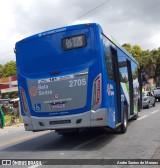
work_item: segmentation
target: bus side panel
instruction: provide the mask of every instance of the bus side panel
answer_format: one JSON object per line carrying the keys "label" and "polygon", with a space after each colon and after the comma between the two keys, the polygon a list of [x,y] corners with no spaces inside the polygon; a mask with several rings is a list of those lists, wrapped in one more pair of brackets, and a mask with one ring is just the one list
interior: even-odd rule
{"label": "bus side panel", "polygon": [[[123,117],[124,104],[127,105],[128,112],[128,119],[130,116],[130,110],[129,99],[129,95],[128,84],[124,83],[121,83],[121,120]],[[122,120],[121,122],[123,122]],[[126,103],[127,101],[127,104]]]}
{"label": "bus side panel", "polygon": [[[101,36],[101,31],[102,33],[101,27],[97,26],[95,29],[95,32],[92,34],[95,35],[91,38],[94,38],[94,43],[95,53],[97,57],[97,61],[95,62],[94,66],[90,68],[91,73],[90,74],[93,80],[90,81],[93,81],[92,88],[92,93],[91,118],[91,127],[96,126],[107,126],[108,118],[108,111],[106,97],[106,85],[103,83],[107,83],[105,81],[103,67],[103,62],[102,60],[104,56],[104,51],[102,50],[103,46],[103,44]],[[96,86],[100,85],[100,94],[95,94]],[[95,95],[99,95],[99,100],[95,101],[94,100],[95,98],[93,97],[98,97]],[[93,72],[94,70],[94,74]]]}
{"label": "bus side panel", "polygon": [[116,95],[116,87],[115,83],[113,79],[113,73],[112,68],[113,70],[112,63],[112,57],[110,49],[111,42],[110,44],[109,40],[103,35],[101,35],[102,39],[101,41],[103,45],[102,50],[103,50],[102,59],[102,63],[103,81],[103,103],[104,107],[108,109],[107,118],[107,126],[108,126],[114,129],[115,127],[116,129],[116,123],[118,120],[117,106]]}
{"label": "bus side panel", "polygon": [[107,97],[108,105],[108,126],[112,128],[116,128],[116,123],[118,119],[116,101],[116,87],[114,82],[112,81],[108,81],[108,84],[106,86]]}

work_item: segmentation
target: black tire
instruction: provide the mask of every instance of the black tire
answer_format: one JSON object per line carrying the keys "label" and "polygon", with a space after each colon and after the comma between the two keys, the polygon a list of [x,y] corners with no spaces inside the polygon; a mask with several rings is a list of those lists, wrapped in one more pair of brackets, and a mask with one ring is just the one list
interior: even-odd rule
{"label": "black tire", "polygon": [[156,100],[155,102],[154,100],[153,107],[155,107]]}
{"label": "black tire", "polygon": [[150,107],[150,101],[146,107],[148,110]]}
{"label": "black tire", "polygon": [[137,120],[138,116],[138,111],[137,114],[132,117],[131,119],[133,120]]}
{"label": "black tire", "polygon": [[140,100],[138,98],[138,105],[137,103],[138,108],[137,106],[138,113],[139,112],[142,110],[140,109],[144,107],[141,107]]}
{"label": "black tire", "polygon": [[119,130],[121,134],[126,133],[127,129],[128,121],[128,112],[127,107],[128,106],[124,105],[124,109],[123,113],[124,111],[123,115],[124,113],[123,118],[123,122],[120,127],[119,129],[121,130]]}
{"label": "black tire", "polygon": [[138,112],[140,112],[140,101],[138,99],[137,108],[137,114],[133,116],[135,117],[131,118],[134,120],[137,120],[138,116]]}

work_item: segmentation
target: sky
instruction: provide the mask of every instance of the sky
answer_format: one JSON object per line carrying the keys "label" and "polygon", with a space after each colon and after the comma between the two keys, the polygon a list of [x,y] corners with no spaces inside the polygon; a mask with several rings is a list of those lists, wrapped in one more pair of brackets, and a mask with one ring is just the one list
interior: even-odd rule
{"label": "sky", "polygon": [[[0,9],[0,64],[4,65],[6,63],[12,60],[16,61],[15,60],[15,56],[13,51],[16,42],[31,35],[39,33],[45,31],[74,24],[93,22],[99,23],[102,27],[103,30],[106,35],[111,35],[117,40],[119,44],[129,43],[132,45],[138,45],[144,50],[149,50],[156,49],[160,47],[160,0],[1,0]],[[100,7],[77,20],[80,16],[91,10],[104,3],[105,1],[106,3]]]}

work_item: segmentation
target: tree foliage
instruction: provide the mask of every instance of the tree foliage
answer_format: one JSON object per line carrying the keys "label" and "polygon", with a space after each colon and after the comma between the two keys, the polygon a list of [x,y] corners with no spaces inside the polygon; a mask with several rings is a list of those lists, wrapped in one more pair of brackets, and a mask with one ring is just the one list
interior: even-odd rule
{"label": "tree foliage", "polygon": [[11,61],[7,63],[3,66],[1,64],[0,67],[0,78],[3,78],[11,76],[16,75],[16,62],[15,61]]}
{"label": "tree foliage", "polygon": [[0,63],[0,79],[2,77],[3,69],[3,67]]}
{"label": "tree foliage", "polygon": [[[136,45],[132,46],[131,44],[127,43],[125,44],[123,44],[122,47],[124,47],[139,63],[142,68],[149,76],[150,77],[155,77],[155,79],[158,75],[160,78],[160,48],[151,50],[142,50],[140,46]],[[16,63],[15,61],[11,61],[2,66],[0,63],[0,78],[7,77],[11,76],[16,75]]]}
{"label": "tree foliage", "polygon": [[129,45],[131,44],[123,44],[122,46],[137,60],[143,69],[147,72],[150,77],[156,76],[158,68],[160,65],[160,48],[151,50],[152,51],[146,50],[142,50],[140,46],[137,45],[133,46]]}

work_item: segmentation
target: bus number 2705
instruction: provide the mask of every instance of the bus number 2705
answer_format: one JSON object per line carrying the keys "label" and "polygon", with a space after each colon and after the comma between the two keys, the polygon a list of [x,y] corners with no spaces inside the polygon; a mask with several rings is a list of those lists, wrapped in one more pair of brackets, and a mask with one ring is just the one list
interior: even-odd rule
{"label": "bus number 2705", "polygon": [[81,79],[71,80],[69,82],[69,87],[75,87],[87,85],[85,84],[87,83],[85,78]]}

